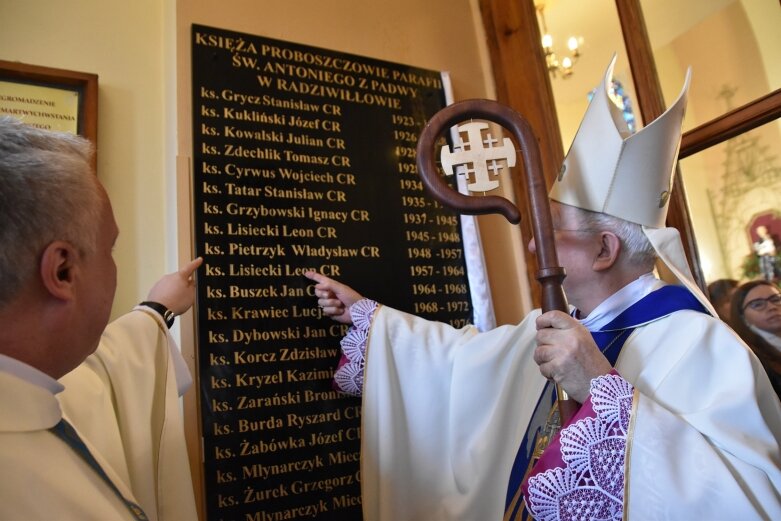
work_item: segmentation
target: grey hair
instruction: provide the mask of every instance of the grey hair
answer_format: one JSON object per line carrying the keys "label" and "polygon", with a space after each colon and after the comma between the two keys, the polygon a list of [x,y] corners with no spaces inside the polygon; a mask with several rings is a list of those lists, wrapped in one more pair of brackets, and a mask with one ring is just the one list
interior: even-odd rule
{"label": "grey hair", "polygon": [[607,214],[595,212],[575,207],[577,218],[583,227],[587,229],[612,232],[619,238],[626,258],[631,264],[652,270],[658,256],[653,246],[643,231],[641,225],[616,217]]}
{"label": "grey hair", "polygon": [[91,171],[90,162],[93,156],[93,148],[90,142],[73,134],[40,130],[10,117],[0,117],[0,246],[0,307],[6,304],[38,268],[41,254],[47,245],[56,240],[69,241],[81,254],[91,254],[96,248],[99,218],[102,206],[99,186]]}

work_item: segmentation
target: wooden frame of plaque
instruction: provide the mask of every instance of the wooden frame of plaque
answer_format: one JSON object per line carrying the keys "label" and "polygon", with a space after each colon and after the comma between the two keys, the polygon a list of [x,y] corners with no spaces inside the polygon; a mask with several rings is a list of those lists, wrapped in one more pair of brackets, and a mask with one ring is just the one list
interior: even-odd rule
{"label": "wooden frame of plaque", "polygon": [[[19,62],[0,60],[0,114],[11,115],[31,124],[55,130],[69,131],[81,135],[97,146],[97,118],[98,78],[96,74],[32,65]],[[96,169],[96,156],[93,156],[93,169]]]}

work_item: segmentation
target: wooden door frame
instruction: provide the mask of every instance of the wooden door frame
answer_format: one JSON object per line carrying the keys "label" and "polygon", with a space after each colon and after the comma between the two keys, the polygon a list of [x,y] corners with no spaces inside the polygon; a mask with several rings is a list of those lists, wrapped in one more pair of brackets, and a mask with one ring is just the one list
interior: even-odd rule
{"label": "wooden door frame", "polygon": [[[540,43],[541,39],[533,0],[478,0],[485,30],[487,44],[495,80],[497,101],[511,107],[527,119],[539,143],[542,166],[548,186],[552,183],[563,160],[564,154],[551,83]],[[520,204],[522,218],[520,226],[523,242],[527,244],[532,238],[529,210]],[[527,201],[527,188],[521,176],[511,176],[516,201]],[[538,270],[535,256],[525,251],[527,277],[533,288]],[[535,308],[540,306],[539,292],[532,291],[532,301]]]}

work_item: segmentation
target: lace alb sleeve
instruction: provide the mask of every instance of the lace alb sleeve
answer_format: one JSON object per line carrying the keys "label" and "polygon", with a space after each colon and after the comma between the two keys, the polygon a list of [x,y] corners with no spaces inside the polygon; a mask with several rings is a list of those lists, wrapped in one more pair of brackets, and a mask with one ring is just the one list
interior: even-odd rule
{"label": "lace alb sleeve", "polygon": [[378,306],[378,302],[368,299],[363,299],[351,305],[350,312],[354,323],[341,341],[342,357],[334,376],[335,388],[347,394],[358,396],[362,394],[366,346],[369,330],[374,313]]}
{"label": "lace alb sleeve", "polygon": [[[575,421],[561,431],[560,452],[546,462],[533,469],[528,481],[526,494],[527,505],[534,518],[540,521],[592,519],[621,521],[623,514],[625,456],[634,391],[633,385],[614,373],[592,379],[590,397],[575,417]],[[547,450],[558,452],[552,443]]]}

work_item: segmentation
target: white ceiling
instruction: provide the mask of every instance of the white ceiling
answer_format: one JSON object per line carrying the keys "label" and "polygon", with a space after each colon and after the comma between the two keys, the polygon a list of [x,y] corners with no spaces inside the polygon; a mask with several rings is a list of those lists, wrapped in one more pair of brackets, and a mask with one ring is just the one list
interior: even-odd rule
{"label": "white ceiling", "polygon": [[[535,0],[535,4],[545,4],[544,13],[548,30],[554,38],[555,52],[567,54],[566,41],[569,36],[579,36],[583,38],[581,56],[576,65],[572,76],[566,79],[557,78],[552,81],[556,100],[568,101],[583,96],[597,85],[614,52],[618,54],[617,72],[625,71],[627,64],[621,31],[614,0]],[[641,0],[646,25],[653,48],[662,47],[713,13],[738,0]]]}

